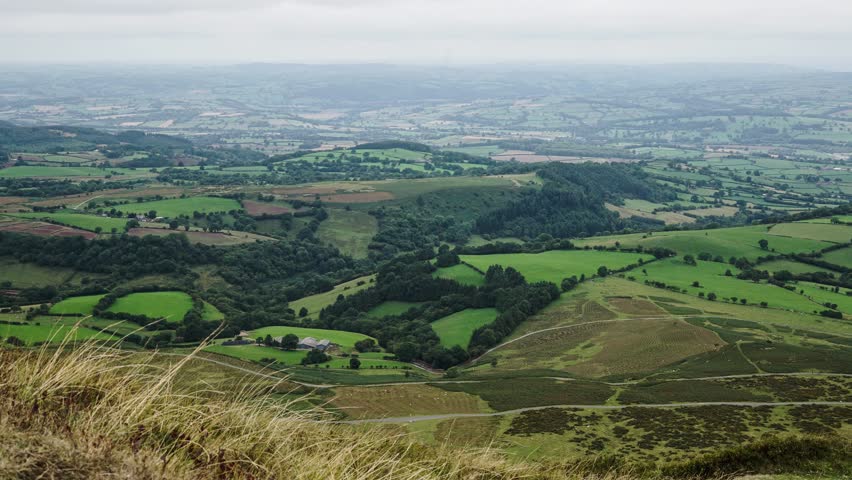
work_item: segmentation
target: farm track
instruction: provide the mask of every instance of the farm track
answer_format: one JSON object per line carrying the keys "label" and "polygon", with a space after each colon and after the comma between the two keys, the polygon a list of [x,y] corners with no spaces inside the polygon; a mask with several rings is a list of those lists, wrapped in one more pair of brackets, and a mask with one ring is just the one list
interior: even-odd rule
{"label": "farm track", "polygon": [[328,423],[346,424],[353,425],[375,423],[408,423],[421,421],[442,420],[461,418],[470,418],[493,417],[516,414],[531,411],[536,411],[554,408],[565,409],[610,410],[621,410],[629,408],[677,408],[711,406],[733,406],[753,408],[761,407],[788,406],[852,406],[852,402],[810,401],[803,402],[697,402],[657,404],[609,405],[591,405],[581,404],[553,405],[529,407],[496,412],[423,415],[404,417],[394,417],[370,419],[335,421]]}
{"label": "farm track", "polygon": [[82,202],[77,205],[72,207],[72,209],[77,210],[85,204],[91,201],[92,200],[103,197],[105,195],[99,195],[92,197]]}

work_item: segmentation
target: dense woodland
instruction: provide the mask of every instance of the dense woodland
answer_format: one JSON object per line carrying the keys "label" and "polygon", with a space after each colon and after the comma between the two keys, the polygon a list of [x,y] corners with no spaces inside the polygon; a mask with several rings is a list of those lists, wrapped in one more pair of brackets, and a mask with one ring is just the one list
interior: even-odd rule
{"label": "dense woodland", "polygon": [[620,164],[550,164],[538,170],[538,174],[545,182],[541,189],[525,189],[520,198],[503,207],[482,215],[476,220],[475,227],[477,232],[494,235],[533,238],[541,234],[548,234],[555,237],[587,236],[605,232],[616,232],[640,223],[647,228],[660,223],[646,220],[631,219],[627,221],[619,219],[617,214],[606,209],[604,202],[621,203],[625,197],[654,201],[663,201],[677,198],[674,192],[655,183],[637,166]]}

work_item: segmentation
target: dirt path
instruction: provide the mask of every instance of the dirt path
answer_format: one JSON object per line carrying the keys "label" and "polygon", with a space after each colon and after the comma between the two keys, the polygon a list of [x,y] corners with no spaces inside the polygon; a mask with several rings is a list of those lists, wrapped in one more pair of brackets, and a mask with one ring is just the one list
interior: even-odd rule
{"label": "dirt path", "polygon": [[76,210],[83,206],[85,204],[92,200],[105,196],[103,195],[97,195],[86,200],[77,205],[72,207],[72,209]]}
{"label": "dirt path", "polygon": [[494,417],[521,413],[529,411],[535,411],[553,408],[573,409],[608,410],[620,410],[628,408],[675,408],[709,406],[737,406],[750,408],[772,406],[852,406],[852,402],[809,401],[811,402],[695,402],[659,404],[611,405],[554,405],[530,407],[516,409],[497,412],[479,413],[461,413],[451,414],[421,415],[405,417],[395,417],[341,421],[334,421],[330,423],[348,424],[352,425],[374,423],[409,423],[421,421],[442,420],[462,418]]}

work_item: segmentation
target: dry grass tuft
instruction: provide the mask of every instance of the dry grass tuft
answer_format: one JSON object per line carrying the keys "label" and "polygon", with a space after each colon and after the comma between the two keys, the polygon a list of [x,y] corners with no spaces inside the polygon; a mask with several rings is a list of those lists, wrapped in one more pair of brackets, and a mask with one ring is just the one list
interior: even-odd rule
{"label": "dry grass tuft", "polygon": [[67,343],[34,351],[0,351],[0,478],[79,479],[99,478],[122,479],[333,479],[357,480],[394,479],[562,479],[582,477],[559,467],[511,463],[489,450],[467,450],[449,447],[427,447],[413,443],[406,435],[389,435],[386,429],[351,427],[330,423],[317,412],[300,412],[249,383],[233,392],[214,392],[176,387],[175,377],[193,355],[167,367],[154,366],[154,353],[129,355],[112,345],[89,342],[72,346]]}

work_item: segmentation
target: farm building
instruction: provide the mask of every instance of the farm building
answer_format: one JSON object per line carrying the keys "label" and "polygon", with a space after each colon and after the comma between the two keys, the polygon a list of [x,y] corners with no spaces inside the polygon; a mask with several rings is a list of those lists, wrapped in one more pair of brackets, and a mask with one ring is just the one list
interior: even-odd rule
{"label": "farm building", "polygon": [[299,349],[317,349],[323,351],[327,349],[331,344],[329,340],[323,339],[318,341],[312,337],[306,337],[299,340],[297,347]]}

